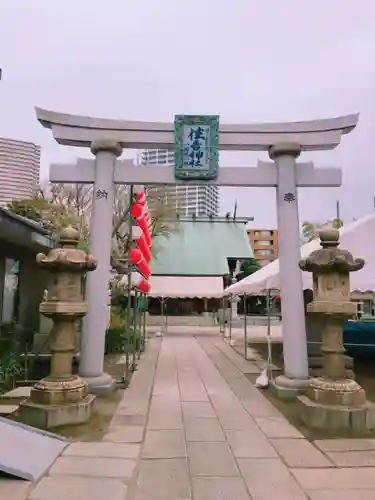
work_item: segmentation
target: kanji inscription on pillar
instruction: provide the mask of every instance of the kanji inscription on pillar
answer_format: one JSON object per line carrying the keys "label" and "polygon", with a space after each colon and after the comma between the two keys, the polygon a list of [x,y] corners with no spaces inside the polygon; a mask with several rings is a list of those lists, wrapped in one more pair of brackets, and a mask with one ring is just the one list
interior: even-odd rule
{"label": "kanji inscription on pillar", "polygon": [[284,194],[284,201],[289,202],[287,203],[291,203],[295,201],[296,199],[296,198],[295,194],[294,194],[290,192]]}
{"label": "kanji inscription on pillar", "polygon": [[108,192],[106,190],[98,189],[95,193],[96,199],[103,199],[107,200],[108,198]]}

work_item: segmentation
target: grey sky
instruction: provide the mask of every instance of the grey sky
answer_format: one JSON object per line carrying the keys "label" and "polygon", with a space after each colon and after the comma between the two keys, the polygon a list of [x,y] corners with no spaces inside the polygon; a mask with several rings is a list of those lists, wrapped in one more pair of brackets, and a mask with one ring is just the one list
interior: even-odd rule
{"label": "grey sky", "polygon": [[[375,174],[369,140],[375,137],[375,58],[374,3],[367,0],[138,0],[133,2],[121,0],[94,1],[90,0],[1,0],[0,5],[0,66],[3,70],[3,80],[0,84],[0,135],[38,142],[43,148],[43,172],[45,176],[50,161],[65,161],[83,154],[79,149],[57,146],[50,133],[37,123],[33,107],[38,106],[71,113],[154,121],[171,121],[176,113],[220,114],[222,122],[242,122],[283,121],[331,117],[354,112],[361,112],[359,126],[342,143],[336,151],[302,155],[303,160],[313,159],[320,166],[341,166],[344,170],[344,186],[339,190],[329,189],[301,190],[300,197],[301,220],[323,220],[335,216],[335,199],[340,199],[342,214],[347,221],[373,210],[375,191]],[[275,224],[275,196],[272,189],[227,189],[222,189],[222,212],[231,209],[237,197],[239,215],[255,215],[257,226]],[[259,154],[221,153],[222,164],[255,165]]]}

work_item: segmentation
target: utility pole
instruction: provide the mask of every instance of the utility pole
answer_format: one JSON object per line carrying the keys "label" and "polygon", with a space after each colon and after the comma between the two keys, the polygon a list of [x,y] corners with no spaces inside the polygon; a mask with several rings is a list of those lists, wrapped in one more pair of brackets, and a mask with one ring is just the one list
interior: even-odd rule
{"label": "utility pole", "polygon": [[[340,219],[340,203],[338,199],[336,202],[336,218],[339,219]],[[375,199],[374,197],[374,201],[375,203]]]}

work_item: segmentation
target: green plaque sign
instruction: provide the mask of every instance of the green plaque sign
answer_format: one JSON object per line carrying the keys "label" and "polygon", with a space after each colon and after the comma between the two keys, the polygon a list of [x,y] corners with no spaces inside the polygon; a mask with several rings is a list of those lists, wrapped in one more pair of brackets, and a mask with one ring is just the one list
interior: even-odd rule
{"label": "green plaque sign", "polygon": [[204,116],[196,115],[176,115],[174,123],[174,153],[175,163],[174,170],[176,179],[187,180],[207,180],[214,179],[218,176],[219,160],[219,116],[213,115]]}

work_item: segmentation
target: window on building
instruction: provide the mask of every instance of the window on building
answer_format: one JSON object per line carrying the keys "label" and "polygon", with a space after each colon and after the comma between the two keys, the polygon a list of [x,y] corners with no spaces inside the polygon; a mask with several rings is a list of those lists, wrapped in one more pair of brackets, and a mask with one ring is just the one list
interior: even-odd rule
{"label": "window on building", "polygon": [[270,246],[271,244],[271,240],[257,240],[256,243],[257,245]]}
{"label": "window on building", "polygon": [[373,314],[374,308],[373,300],[369,299],[363,299],[365,300],[357,301],[357,307],[358,313],[363,314]]}
{"label": "window on building", "polygon": [[262,237],[266,236],[269,237],[273,235],[273,231],[267,230],[263,230],[259,231],[255,231],[254,236],[256,238]]}
{"label": "window on building", "polygon": [[255,257],[259,257],[272,258],[274,257],[274,253],[273,249],[257,249],[259,250],[255,250]]}

